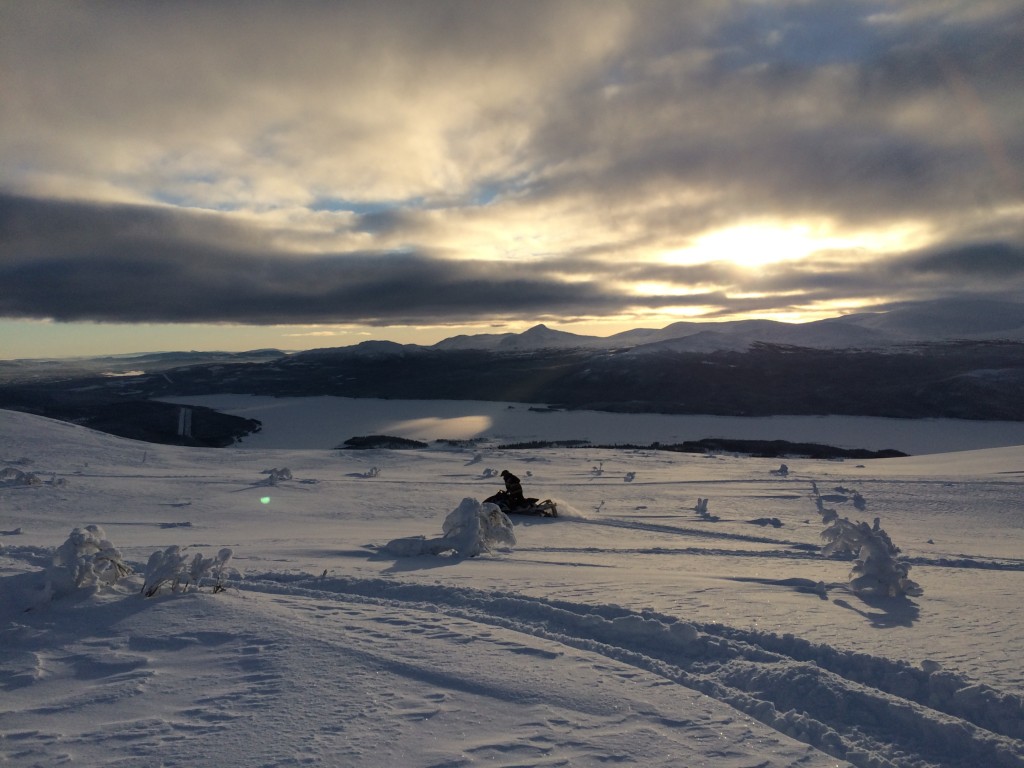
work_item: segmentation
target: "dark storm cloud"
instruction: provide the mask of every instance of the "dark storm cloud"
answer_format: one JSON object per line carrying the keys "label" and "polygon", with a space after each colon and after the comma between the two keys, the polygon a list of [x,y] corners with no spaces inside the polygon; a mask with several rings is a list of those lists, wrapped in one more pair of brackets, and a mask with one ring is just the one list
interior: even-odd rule
{"label": "dark storm cloud", "polygon": [[571,283],[519,274],[510,266],[442,260],[417,252],[298,255],[257,247],[258,235],[209,215],[145,207],[45,201],[0,195],[0,316],[124,322],[229,322],[258,324],[427,322],[488,316],[533,317],[557,307],[560,312],[614,312],[631,305],[663,306],[674,301],[671,297],[637,299],[585,283]]}
{"label": "dark storm cloud", "polygon": [[931,248],[906,254],[893,254],[867,260],[851,255],[846,257],[824,256],[817,260],[775,264],[753,272],[734,271],[731,286],[734,292],[759,291],[779,302],[786,296],[798,295],[801,301],[836,301],[900,295],[913,299],[949,298],[965,294],[1019,301],[1024,297],[1024,245],[1018,242],[995,241]]}
{"label": "dark storm cloud", "polygon": [[972,279],[1004,284],[1008,281],[1018,282],[1024,274],[1024,247],[1018,244],[992,243],[975,243],[947,248],[929,250],[923,253],[916,253],[893,261],[891,268],[894,272],[932,276],[953,281]]}

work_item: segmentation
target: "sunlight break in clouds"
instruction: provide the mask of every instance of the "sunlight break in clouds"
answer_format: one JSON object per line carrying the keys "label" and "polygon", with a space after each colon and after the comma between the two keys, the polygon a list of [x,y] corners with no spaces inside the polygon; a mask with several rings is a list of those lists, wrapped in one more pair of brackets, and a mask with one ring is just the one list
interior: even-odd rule
{"label": "sunlight break in clouds", "polygon": [[878,230],[844,231],[827,222],[748,221],[697,236],[690,246],[668,252],[661,257],[668,264],[694,265],[712,262],[725,262],[752,269],[775,263],[807,261],[813,266],[812,257],[819,254],[826,258],[836,253],[844,253],[863,260],[927,245],[930,239],[926,226],[920,223],[902,223]]}
{"label": "sunlight break in clouds", "polygon": [[848,240],[817,236],[807,224],[785,225],[742,223],[698,237],[693,246],[684,251],[690,263],[700,263],[708,261],[729,261],[742,267],[753,268],[766,264],[782,261],[804,259],[819,251],[851,247]]}

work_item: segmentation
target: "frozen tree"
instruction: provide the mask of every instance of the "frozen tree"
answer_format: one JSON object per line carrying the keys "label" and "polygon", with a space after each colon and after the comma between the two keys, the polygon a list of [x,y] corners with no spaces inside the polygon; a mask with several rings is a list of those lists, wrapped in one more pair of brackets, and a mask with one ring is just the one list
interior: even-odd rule
{"label": "frozen tree", "polygon": [[146,597],[154,596],[165,586],[172,592],[177,593],[187,591],[189,587],[199,588],[205,580],[213,580],[213,591],[223,590],[223,581],[229,575],[227,565],[233,554],[231,548],[222,548],[215,557],[207,558],[200,553],[196,553],[191,558],[175,544],[163,550],[154,551],[148,561],[145,571],[142,592]]}
{"label": "frozen tree", "polygon": [[468,558],[500,548],[514,546],[516,542],[513,524],[497,505],[490,503],[482,503],[472,498],[465,498],[458,507],[447,515],[442,526],[443,536],[428,539],[422,536],[408,537],[394,540],[385,545],[384,550],[393,556],[408,557],[431,554],[438,555],[451,552],[460,557]]}
{"label": "frozen tree", "polygon": [[46,593],[51,596],[69,593],[76,588],[91,587],[100,588],[114,583],[133,572],[123,561],[121,554],[106,537],[104,530],[96,525],[89,525],[83,528],[75,528],[64,543],[57,549],[46,573]]}
{"label": "frozen tree", "polygon": [[879,518],[875,518],[872,527],[863,522],[854,523],[845,518],[836,518],[821,536],[827,542],[822,551],[825,556],[842,553],[851,553],[855,555],[850,577],[850,588],[859,594],[895,597],[903,595],[916,596],[923,594],[922,588],[908,577],[911,565],[896,558],[900,551],[881,527]]}

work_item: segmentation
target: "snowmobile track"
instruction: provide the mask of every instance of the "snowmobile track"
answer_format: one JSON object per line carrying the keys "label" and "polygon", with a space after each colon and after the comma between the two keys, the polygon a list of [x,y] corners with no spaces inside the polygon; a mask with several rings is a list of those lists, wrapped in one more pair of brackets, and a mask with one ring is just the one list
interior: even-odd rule
{"label": "snowmobile track", "polygon": [[647,523],[611,518],[598,520],[590,519],[570,519],[572,523],[647,531],[654,533],[682,535],[693,538],[739,541],[741,542],[777,545],[818,552],[821,546],[811,544],[770,537],[714,531],[696,528],[651,523]]}
{"label": "snowmobile track", "polygon": [[639,668],[723,702],[790,737],[863,768],[927,768],[1024,768],[1024,700],[939,669],[927,671],[900,662],[815,644],[791,635],[778,635],[715,624],[693,624],[657,612],[638,612],[611,605],[590,605],[467,588],[409,584],[379,579],[322,578],[274,573],[248,577],[234,586],[246,591],[307,596],[338,603],[369,604],[401,611],[403,622],[415,622],[417,615],[444,615],[549,640]]}

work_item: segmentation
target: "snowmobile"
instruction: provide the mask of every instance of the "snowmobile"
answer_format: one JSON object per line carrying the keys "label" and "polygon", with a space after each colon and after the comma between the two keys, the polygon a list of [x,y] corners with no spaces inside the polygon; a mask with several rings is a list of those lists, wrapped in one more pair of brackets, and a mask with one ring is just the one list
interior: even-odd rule
{"label": "snowmobile", "polygon": [[522,515],[554,518],[558,516],[556,504],[549,499],[541,500],[534,498],[525,498],[518,504],[514,503],[508,491],[503,490],[484,500],[484,503],[491,503],[497,505],[505,515]]}

